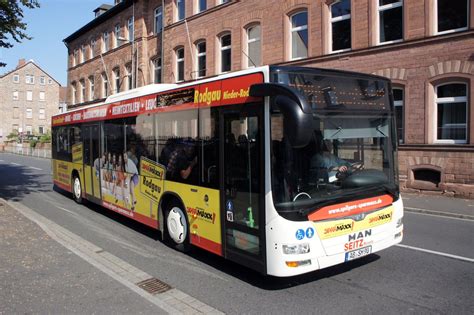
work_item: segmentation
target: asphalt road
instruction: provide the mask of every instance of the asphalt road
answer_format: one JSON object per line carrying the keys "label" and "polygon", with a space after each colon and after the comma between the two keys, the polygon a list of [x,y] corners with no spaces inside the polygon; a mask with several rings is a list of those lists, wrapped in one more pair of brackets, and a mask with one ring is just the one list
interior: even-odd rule
{"label": "asphalt road", "polygon": [[[302,314],[307,313],[338,313],[342,312],[369,313],[381,312],[395,314],[410,312],[417,313],[443,313],[474,314],[474,262],[443,256],[443,254],[459,256],[474,260],[474,221],[465,220],[413,213],[405,213],[404,245],[416,248],[394,247],[349,263],[289,279],[266,277],[216,256],[197,249],[188,254],[183,254],[168,247],[160,241],[156,232],[119,215],[93,205],[77,205],[67,195],[53,190],[50,161],[1,153],[0,158],[0,196],[8,200],[18,201],[56,223],[138,268],[158,278],[203,302],[225,313],[278,313]],[[149,309],[147,304],[141,312],[146,313]],[[432,253],[421,251],[417,248],[436,252]],[[456,202],[463,202],[453,199],[453,208]]]}

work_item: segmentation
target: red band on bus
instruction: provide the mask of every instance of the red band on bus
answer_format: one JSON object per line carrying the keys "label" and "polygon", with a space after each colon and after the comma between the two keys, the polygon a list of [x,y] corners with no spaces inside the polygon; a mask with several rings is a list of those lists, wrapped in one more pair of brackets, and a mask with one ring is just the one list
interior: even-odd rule
{"label": "red band on bus", "polygon": [[53,180],[54,184],[60,188],[69,192],[71,192],[71,187],[56,180]]}
{"label": "red band on bus", "polygon": [[330,219],[346,217],[349,216],[378,209],[392,204],[393,200],[392,196],[385,194],[386,195],[379,196],[343,203],[327,206],[319,209],[315,211],[308,215],[308,219],[312,221],[318,221]]}
{"label": "red band on bus", "polygon": [[153,228],[158,228],[158,220],[153,218],[151,218],[124,208],[107,202],[102,202],[102,206],[106,207],[108,209],[118,213],[126,216],[137,221]]}
{"label": "red band on bus", "polygon": [[191,244],[202,248],[218,255],[222,256],[222,248],[221,244],[219,244],[210,240],[204,238],[194,234],[191,234],[190,238]]}

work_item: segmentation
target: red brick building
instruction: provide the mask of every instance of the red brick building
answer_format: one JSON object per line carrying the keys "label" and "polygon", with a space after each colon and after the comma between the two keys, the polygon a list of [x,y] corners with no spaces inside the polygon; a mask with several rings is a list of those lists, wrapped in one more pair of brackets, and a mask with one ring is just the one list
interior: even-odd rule
{"label": "red brick building", "polygon": [[68,47],[68,100],[71,108],[104,100],[107,94],[153,83],[175,83],[265,64],[287,64],[311,67],[334,68],[377,74],[390,78],[393,82],[400,140],[399,159],[402,189],[437,191],[467,197],[474,197],[474,10],[473,0],[244,0],[129,0],[119,1],[113,6],[102,6],[96,10],[96,18],[64,40]]}

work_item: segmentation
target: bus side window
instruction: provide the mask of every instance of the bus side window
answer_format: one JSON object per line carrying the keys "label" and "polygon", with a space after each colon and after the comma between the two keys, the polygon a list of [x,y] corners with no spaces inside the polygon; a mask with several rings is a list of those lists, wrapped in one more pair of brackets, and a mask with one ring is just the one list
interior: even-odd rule
{"label": "bus side window", "polygon": [[200,129],[199,136],[201,165],[202,165],[200,176],[200,184],[203,186],[213,188],[218,188],[219,182],[219,140],[218,136],[219,122],[219,118],[218,111],[214,108],[202,108],[200,111]]}

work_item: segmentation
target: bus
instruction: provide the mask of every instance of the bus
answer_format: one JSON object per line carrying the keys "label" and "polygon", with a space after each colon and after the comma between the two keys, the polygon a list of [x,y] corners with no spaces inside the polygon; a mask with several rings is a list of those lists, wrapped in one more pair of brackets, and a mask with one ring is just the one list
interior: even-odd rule
{"label": "bus", "polygon": [[165,242],[182,251],[196,246],[267,275],[282,277],[298,275],[353,260],[379,251],[401,242],[403,230],[403,204],[399,191],[397,161],[397,142],[391,81],[378,76],[335,70],[282,66],[265,66],[180,84],[154,84],[111,95],[102,103],[69,111],[52,117],[52,162],[54,185],[71,193],[77,203],[88,200],[160,231]]}

